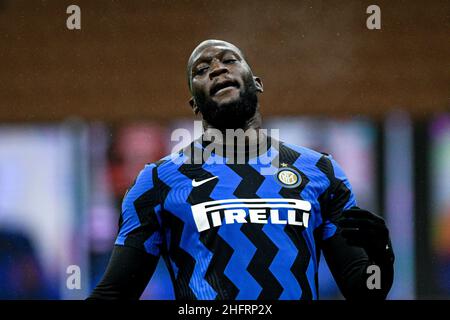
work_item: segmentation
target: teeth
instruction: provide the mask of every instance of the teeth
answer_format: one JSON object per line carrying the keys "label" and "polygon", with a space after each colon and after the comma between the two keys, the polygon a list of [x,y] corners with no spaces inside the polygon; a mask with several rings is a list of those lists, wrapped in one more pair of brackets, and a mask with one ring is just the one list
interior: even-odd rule
{"label": "teeth", "polygon": [[221,91],[225,89],[231,88],[236,86],[235,85],[230,83],[228,84],[226,84],[226,86],[221,88],[214,93],[215,94],[216,94]]}
{"label": "teeth", "polygon": [[233,86],[229,86],[225,87],[217,91],[216,94],[226,90],[230,88],[233,88]]}

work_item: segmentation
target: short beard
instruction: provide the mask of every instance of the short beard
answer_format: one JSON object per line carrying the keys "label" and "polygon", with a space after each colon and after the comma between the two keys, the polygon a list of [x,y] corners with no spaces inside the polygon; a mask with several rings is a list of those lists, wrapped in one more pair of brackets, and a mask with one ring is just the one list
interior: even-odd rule
{"label": "short beard", "polygon": [[203,96],[197,97],[196,101],[203,118],[207,123],[220,130],[227,129],[232,129],[245,128],[247,122],[255,116],[258,104],[257,89],[255,83],[252,81],[245,81],[244,84],[245,91],[240,91],[240,95],[238,100],[225,104],[219,105],[211,99],[207,99]]}

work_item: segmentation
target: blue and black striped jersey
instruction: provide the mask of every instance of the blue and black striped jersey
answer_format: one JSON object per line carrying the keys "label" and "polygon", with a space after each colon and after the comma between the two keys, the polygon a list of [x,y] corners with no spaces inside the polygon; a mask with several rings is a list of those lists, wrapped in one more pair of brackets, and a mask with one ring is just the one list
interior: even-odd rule
{"label": "blue and black striped jersey", "polygon": [[[176,299],[318,299],[318,267],[322,240],[332,237],[336,231],[335,221],[343,211],[357,205],[350,184],[343,171],[332,157],[307,148],[279,142],[254,159],[248,159],[242,164],[235,164],[227,158],[214,153],[210,154],[210,159],[196,165],[183,150],[144,167],[123,200],[119,234],[115,245],[135,247],[155,256],[162,256],[165,260],[173,282]],[[194,140],[191,150],[202,150],[205,146]]]}

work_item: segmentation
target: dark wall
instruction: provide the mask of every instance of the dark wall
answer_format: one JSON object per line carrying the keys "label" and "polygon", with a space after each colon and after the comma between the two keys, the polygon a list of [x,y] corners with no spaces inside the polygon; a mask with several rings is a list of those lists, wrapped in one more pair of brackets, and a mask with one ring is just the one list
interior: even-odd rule
{"label": "dark wall", "polygon": [[[366,28],[366,8],[374,1],[215,1],[147,1],[125,0],[109,1],[52,0],[46,1],[0,0],[0,121],[54,121],[75,115],[90,120],[98,119],[112,122],[135,119],[166,120],[174,116],[191,116],[187,101],[189,97],[186,83],[185,66],[188,56],[197,43],[206,38],[218,38],[234,42],[244,50],[255,73],[262,77],[265,87],[261,100],[264,114],[366,115],[380,118],[387,110],[400,107],[409,110],[418,118],[449,107],[450,69],[450,1],[375,1],[381,7],[382,30],[371,31]],[[82,30],[70,32],[66,27],[66,7],[71,4],[80,5],[82,12]]]}

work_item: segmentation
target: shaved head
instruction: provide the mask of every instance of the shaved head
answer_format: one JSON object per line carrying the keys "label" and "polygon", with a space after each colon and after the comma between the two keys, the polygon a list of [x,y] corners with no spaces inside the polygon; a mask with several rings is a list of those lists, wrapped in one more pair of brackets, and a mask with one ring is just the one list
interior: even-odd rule
{"label": "shaved head", "polygon": [[245,58],[241,50],[233,44],[226,41],[213,39],[209,39],[202,42],[193,50],[188,61],[187,68],[187,77],[189,89],[192,93],[192,67],[194,63],[205,49],[212,46],[227,48],[239,54],[241,58],[245,61]]}

